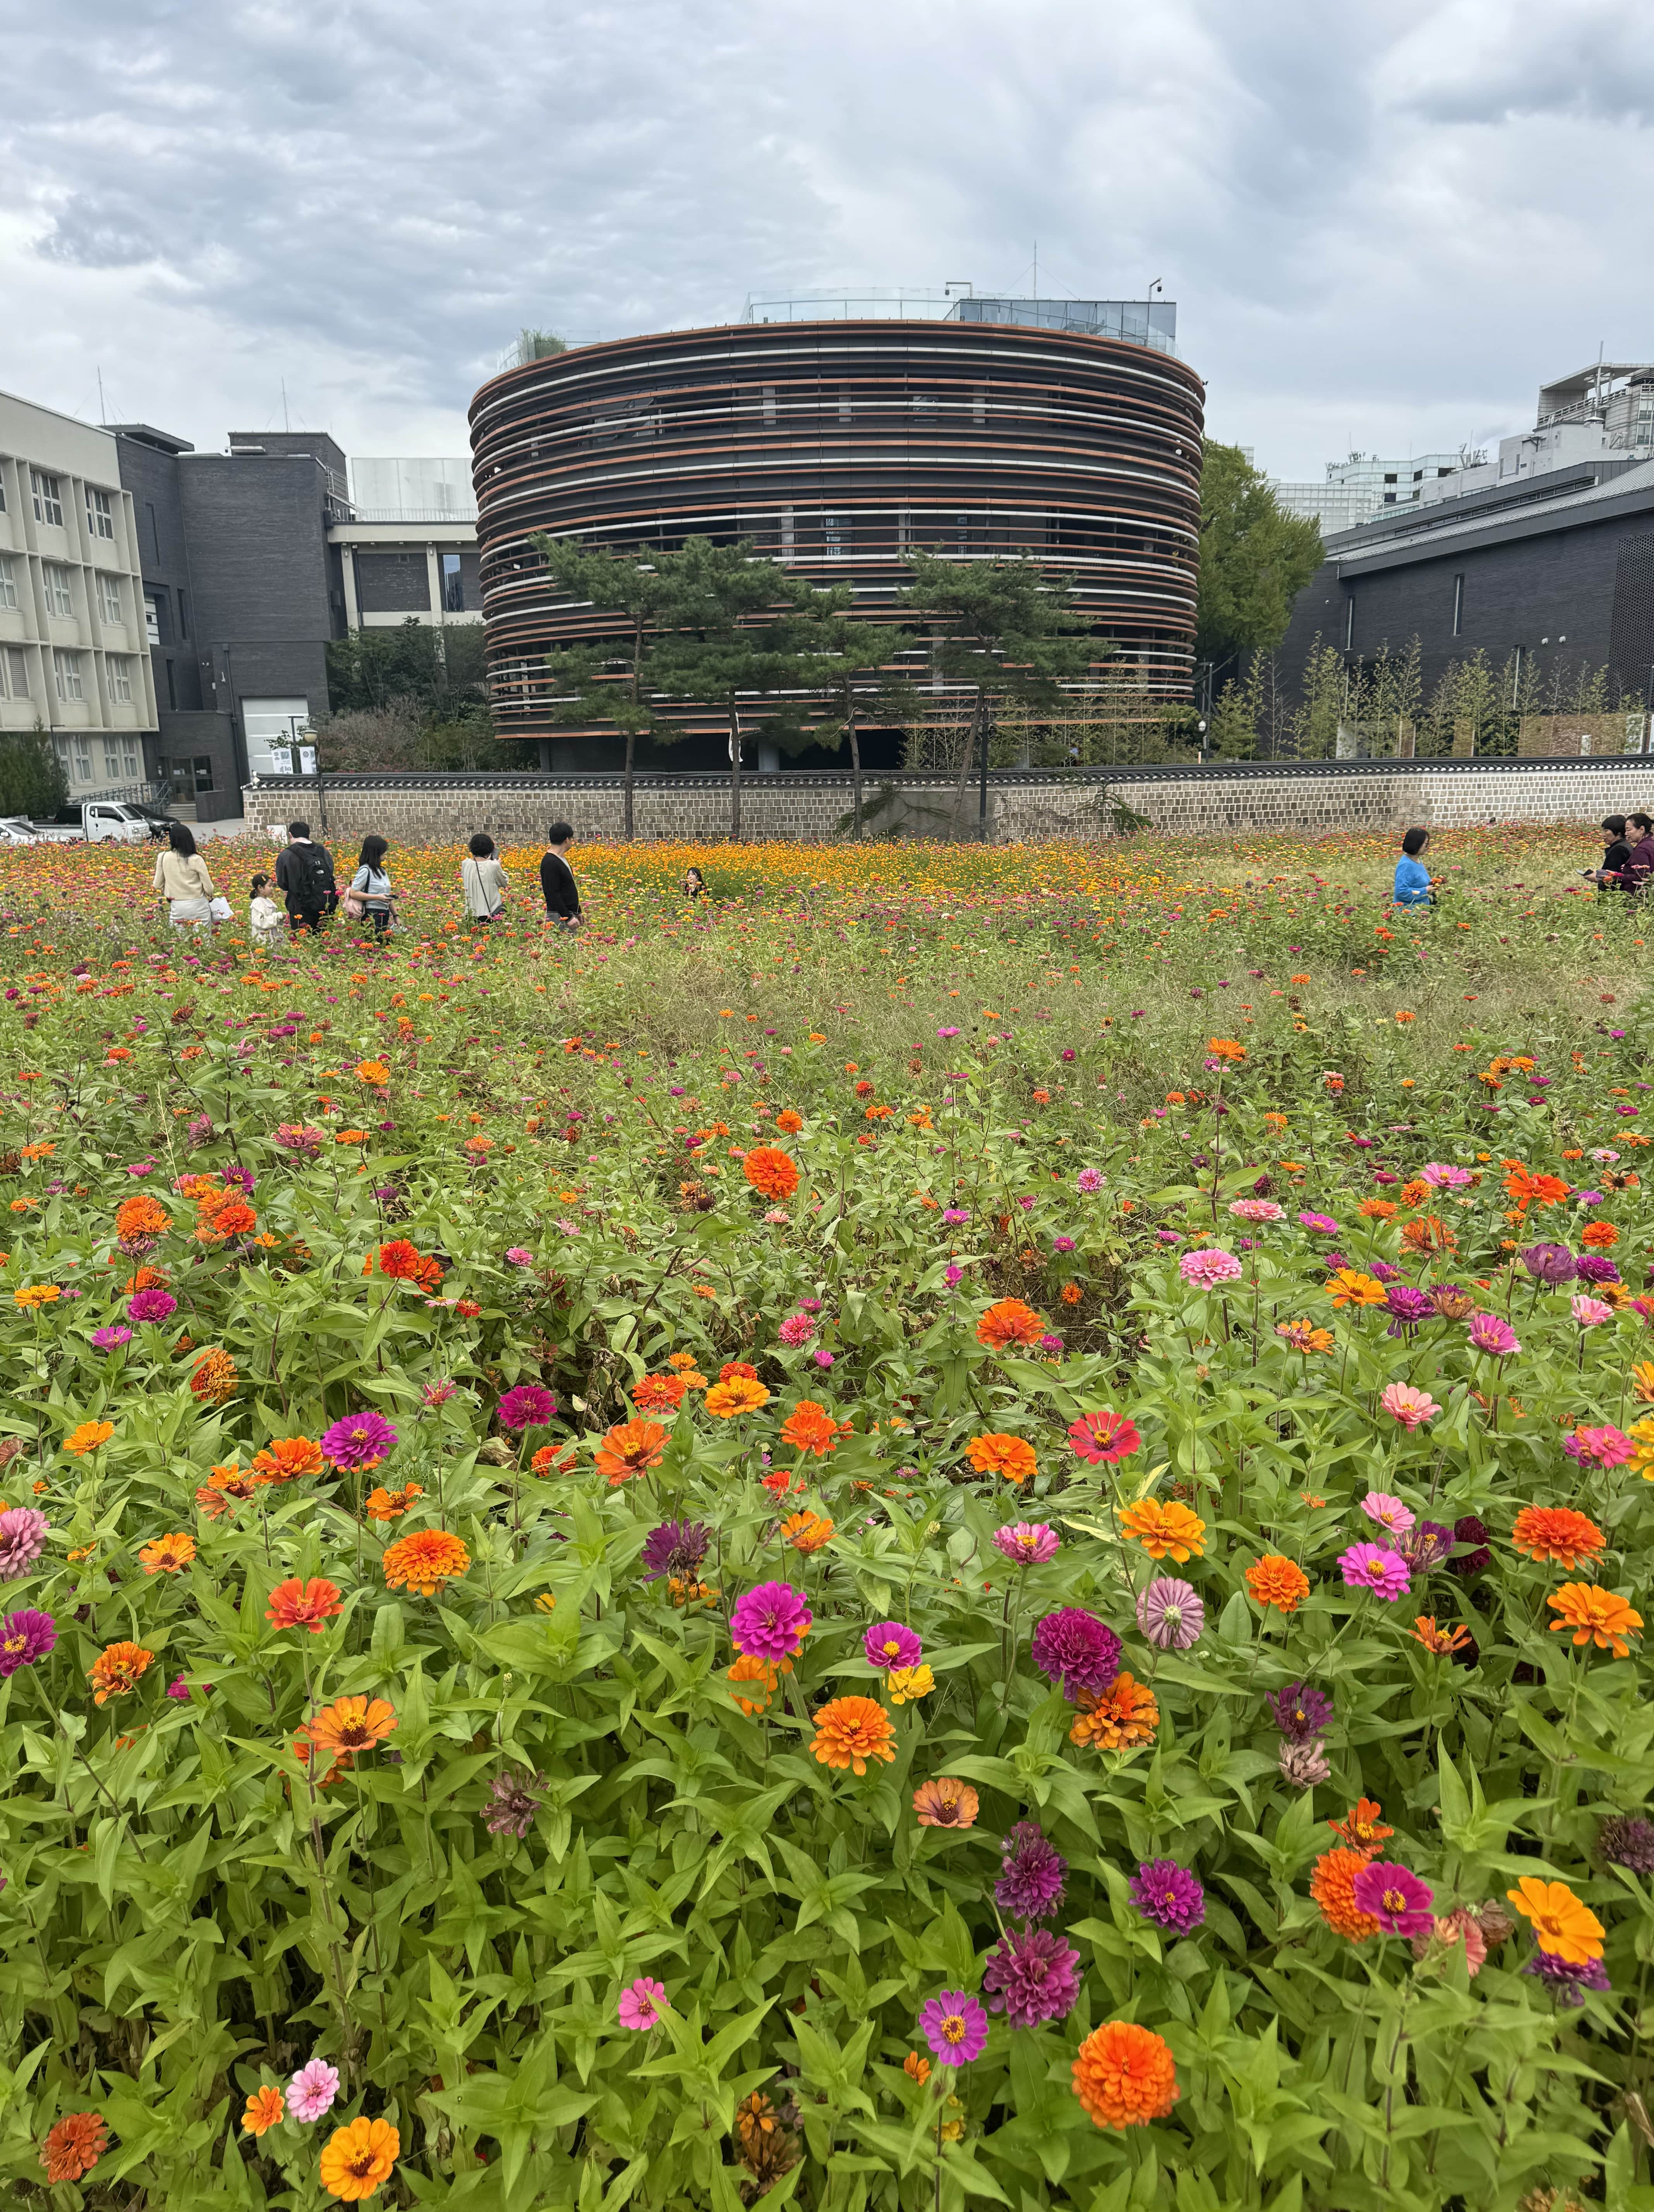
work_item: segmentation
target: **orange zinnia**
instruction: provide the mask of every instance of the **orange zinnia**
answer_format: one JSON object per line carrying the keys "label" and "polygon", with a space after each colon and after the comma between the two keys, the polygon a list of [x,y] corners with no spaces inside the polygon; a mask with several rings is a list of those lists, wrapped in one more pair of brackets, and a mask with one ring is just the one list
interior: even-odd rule
{"label": "orange zinnia", "polygon": [[645,1374],[633,1386],[631,1395],[637,1408],[643,1413],[676,1413],[690,1387],[686,1378],[676,1375],[657,1376]]}
{"label": "orange zinnia", "polygon": [[[732,1693],[743,1711],[749,1715],[763,1711],[779,1683],[778,1666],[756,1655],[741,1654],[725,1674],[732,1686]],[[779,1662],[780,1671],[791,1672],[791,1661]],[[754,1693],[749,1696],[742,1693],[742,1686],[752,1686]]]}
{"label": "orange zinnia", "polygon": [[775,1125],[785,1133],[797,1134],[803,1127],[802,1115],[793,1109],[784,1109],[775,1115]]}
{"label": "orange zinnia", "polygon": [[373,1086],[379,1087],[390,1083],[391,1071],[389,1065],[379,1060],[367,1059],[357,1064],[354,1072],[360,1080]]}
{"label": "orange zinnia", "polygon": [[669,1439],[669,1431],[658,1425],[641,1419],[611,1426],[594,1451],[597,1470],[606,1474],[611,1487],[651,1469],[661,1463]]}
{"label": "orange zinnia", "polygon": [[405,1585],[424,1596],[436,1596],[445,1582],[466,1572],[471,1561],[464,1543],[453,1534],[438,1529],[417,1530],[386,1547],[382,1557],[382,1567],[388,1587]]}
{"label": "orange zinnia", "polygon": [[1161,1718],[1156,1700],[1148,1686],[1137,1683],[1129,1672],[1122,1672],[1100,1696],[1082,1691],[1078,1695],[1080,1711],[1069,1733],[1069,1741],[1102,1750],[1130,1750],[1154,1741]]}
{"label": "orange zinnia", "polygon": [[265,2084],[248,2096],[241,2123],[243,2131],[258,2137],[284,2118],[283,2101],[280,2090]]}
{"label": "orange zinnia", "polygon": [[1265,1608],[1272,1607],[1285,1615],[1291,1615],[1311,1591],[1310,1581],[1297,1565],[1282,1555],[1264,1554],[1255,1565],[1245,1571],[1245,1579],[1255,1601]]}
{"label": "orange zinnia", "polygon": [[1603,1925],[1566,1883],[1528,1876],[1506,1894],[1518,1913],[1531,1922],[1539,1948],[1574,1965],[1602,1959],[1605,1933]]}
{"label": "orange zinnia", "polygon": [[1373,1855],[1373,1850],[1338,1849],[1324,1853],[1317,1861],[1309,1887],[1324,1923],[1337,1934],[1358,1945],[1379,1932],[1380,1923],[1375,1917],[1360,1910],[1354,1901],[1353,1883]]}
{"label": "orange zinnia", "polygon": [[300,1477],[322,1474],[325,1463],[318,1443],[303,1437],[275,1440],[255,1455],[251,1464],[265,1483],[278,1484]]}
{"label": "orange zinnia", "polygon": [[333,2197],[349,2202],[360,2201],[374,2194],[390,2177],[400,2149],[399,2130],[385,2120],[360,2118],[338,2129],[322,2152],[319,2170],[322,2185]]}
{"label": "orange zinnia", "polygon": [[865,1774],[869,1760],[894,1761],[894,1726],[879,1702],[864,1697],[849,1696],[833,1699],[815,1713],[816,1734],[811,1748],[817,1761],[833,1769],[852,1768],[857,1778]]}
{"label": "orange zinnia", "polygon": [[1357,1270],[1345,1267],[1338,1270],[1329,1278],[1325,1286],[1336,1308],[1346,1306],[1366,1307],[1385,1304],[1386,1298],[1384,1286],[1372,1277]]}
{"label": "orange zinnia", "polygon": [[986,1474],[998,1474],[1015,1485],[1019,1485],[1038,1471],[1034,1449],[1025,1439],[1008,1433],[986,1433],[970,1439],[966,1455],[976,1471]]}
{"label": "orange zinnia", "polygon": [[223,1403],[233,1395],[239,1385],[239,1374],[233,1358],[221,1349],[215,1348],[206,1351],[191,1372],[189,1387],[193,1395],[204,1401]]}
{"label": "orange zinnia", "polygon": [[1126,1537],[1140,1543],[1151,1558],[1158,1560],[1169,1555],[1179,1564],[1203,1555],[1206,1523],[1187,1506],[1175,1500],[1166,1504],[1148,1497],[1132,1504],[1120,1516],[1120,1528]]}
{"label": "orange zinnia", "polygon": [[974,1824],[980,1807],[978,1793],[968,1784],[954,1778],[942,1777],[923,1782],[914,1792],[912,1804],[920,1826],[967,1828]]}
{"label": "orange zinnia", "polygon": [[[365,1500],[365,1510],[371,1518],[382,1522],[390,1522],[406,1513],[415,1499],[425,1494],[421,1486],[410,1482],[394,1493],[381,1486],[376,1487]],[[536,1454],[536,1462],[542,1455]]]}
{"label": "orange zinnia", "polygon": [[776,1200],[791,1197],[798,1187],[799,1172],[791,1155],[779,1147],[760,1146],[746,1152],[742,1170],[749,1185],[765,1196]]}
{"label": "orange zinnia", "polygon": [[126,1200],[118,1207],[115,1218],[118,1238],[124,1243],[131,1244],[156,1238],[167,1231],[172,1225],[170,1215],[159,1201],[148,1194],[138,1194]]}
{"label": "orange zinnia", "polygon": [[118,1641],[106,1647],[88,1673],[94,1687],[95,1704],[100,1706],[111,1697],[130,1691],[154,1660],[154,1653],[130,1641]]}
{"label": "orange zinnia", "polygon": [[1112,2021],[1094,2030],[1081,2043],[1072,2063],[1071,2076],[1075,2094],[1093,2124],[1116,2131],[1167,2116],[1180,2095],[1171,2048],[1161,2036],[1136,2023]]}
{"label": "orange zinnia", "polygon": [[1591,1223],[1584,1231],[1581,1241],[1587,1249],[1598,1251],[1611,1249],[1619,1241],[1620,1232],[1613,1224],[1605,1220],[1598,1220]]}
{"label": "orange zinnia", "polygon": [[94,1449],[108,1440],[114,1432],[113,1424],[106,1421],[94,1420],[79,1424],[64,1440],[62,1449],[71,1455],[81,1456]]}
{"label": "orange zinnia", "polygon": [[807,1399],[800,1401],[780,1429],[780,1440],[797,1451],[824,1458],[835,1446],[842,1430],[849,1425],[840,1425],[818,1403]]}
{"label": "orange zinnia", "polygon": [[1402,1245],[1406,1249],[1421,1255],[1434,1250],[1451,1252],[1457,1250],[1457,1240],[1454,1232],[1433,1213],[1421,1217],[1407,1224],[1402,1231]]}
{"label": "orange zinnia", "polygon": [[49,2130],[39,2148],[39,2160],[51,2184],[79,2180],[97,2164],[108,2143],[107,2124],[100,2112],[82,2112],[64,2116]]}
{"label": "orange zinnia", "polygon": [[1012,1346],[1030,1346],[1037,1343],[1046,1329],[1043,1317],[1021,1300],[1008,1298],[991,1304],[978,1320],[977,1334],[978,1341],[991,1349],[1001,1350]]}
{"label": "orange zinnia", "polygon": [[137,1557],[147,1576],[159,1573],[176,1574],[185,1569],[197,1554],[194,1539],[187,1534],[177,1533],[159,1537],[140,1549]]}
{"label": "orange zinnia", "polygon": [[427,1263],[411,1241],[403,1238],[384,1243],[378,1248],[377,1263],[379,1273],[388,1279],[400,1280],[416,1280]]}
{"label": "orange zinnia", "polygon": [[807,1556],[823,1547],[834,1535],[834,1522],[803,1510],[782,1522],[777,1533],[780,1541]]}
{"label": "orange zinnia", "polygon": [[272,1591],[265,1616],[279,1630],[297,1626],[306,1627],[313,1634],[320,1634],[327,1620],[341,1613],[341,1593],[337,1587],[327,1579],[319,1577],[306,1581],[295,1577],[279,1583]]}
{"label": "orange zinnia", "polygon": [[1382,1808],[1380,1802],[1362,1797],[1342,1821],[1330,1820],[1327,1825],[1354,1850],[1371,1850],[1394,1833],[1393,1828],[1382,1823],[1380,1817]]}
{"label": "orange zinnia", "polygon": [[1440,1628],[1433,1616],[1415,1616],[1414,1626],[1409,1634],[1428,1652],[1439,1656],[1450,1656],[1467,1647],[1470,1640],[1469,1631],[1460,1623],[1446,1630]]}
{"label": "orange zinnia", "polygon": [[1611,1650],[1621,1659],[1630,1655],[1625,1638],[1641,1630],[1644,1619],[1626,1600],[1592,1583],[1568,1583],[1548,1597],[1547,1603],[1560,1617],[1550,1624],[1553,1632],[1575,1631],[1572,1639],[1575,1647],[1593,1642],[1598,1649]]}
{"label": "orange zinnia", "polygon": [[1512,1540],[1514,1549],[1537,1562],[1556,1564],[1572,1572],[1581,1562],[1590,1565],[1606,1547],[1606,1535],[1587,1516],[1571,1508],[1524,1507],[1516,1516]]}
{"label": "orange zinnia", "polygon": [[384,1699],[347,1695],[319,1711],[307,1724],[307,1733],[315,1746],[339,1755],[352,1754],[373,1748],[399,1725],[392,1706]]}
{"label": "orange zinnia", "polygon": [[713,1384],[707,1389],[703,1402],[706,1411],[718,1419],[728,1419],[742,1413],[757,1410],[768,1402],[772,1395],[766,1386],[753,1377],[736,1376]]}
{"label": "orange zinnia", "polygon": [[1399,1208],[1396,1202],[1375,1198],[1369,1198],[1361,1201],[1357,1209],[1358,1213],[1362,1217],[1387,1224],[1393,1219]]}

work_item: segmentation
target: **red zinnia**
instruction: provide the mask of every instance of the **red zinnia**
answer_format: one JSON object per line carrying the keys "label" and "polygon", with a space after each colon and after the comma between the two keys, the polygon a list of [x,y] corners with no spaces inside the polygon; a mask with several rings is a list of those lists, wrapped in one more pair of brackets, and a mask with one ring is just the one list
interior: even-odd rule
{"label": "red zinnia", "polygon": [[51,2128],[39,2148],[39,2159],[51,2184],[79,2180],[97,2164],[108,2143],[107,2126],[100,2112],[82,2112],[64,2116]]}
{"label": "red zinnia", "polygon": [[1127,1416],[1106,1408],[1081,1415],[1067,1431],[1074,1450],[1082,1461],[1093,1464],[1106,1462],[1115,1463],[1141,1449],[1141,1438],[1131,1419]]}
{"label": "red zinnia", "polygon": [[278,1630],[298,1626],[307,1628],[312,1634],[319,1634],[327,1620],[341,1612],[341,1592],[330,1581],[320,1577],[306,1581],[294,1577],[273,1589],[265,1616]]}

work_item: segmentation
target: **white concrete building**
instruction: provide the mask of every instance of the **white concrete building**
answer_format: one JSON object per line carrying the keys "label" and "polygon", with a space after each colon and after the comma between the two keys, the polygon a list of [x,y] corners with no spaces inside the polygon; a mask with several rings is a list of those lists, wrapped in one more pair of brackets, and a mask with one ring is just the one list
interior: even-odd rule
{"label": "white concrete building", "polygon": [[340,558],[347,626],[350,629],[393,627],[411,619],[429,626],[482,623],[482,599],[476,538],[476,512],[470,458],[353,458],[349,463],[352,519],[330,525],[327,539]]}
{"label": "white concrete building", "polygon": [[121,487],[116,440],[105,431],[5,393],[0,393],[0,731],[49,730],[77,799],[95,794],[139,796],[147,787],[143,739],[158,727],[133,500]]}

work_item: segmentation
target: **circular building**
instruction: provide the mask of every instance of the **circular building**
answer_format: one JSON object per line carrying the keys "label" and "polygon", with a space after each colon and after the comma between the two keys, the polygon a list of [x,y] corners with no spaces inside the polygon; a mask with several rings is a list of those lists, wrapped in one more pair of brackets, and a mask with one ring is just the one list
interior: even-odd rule
{"label": "circular building", "polygon": [[591,344],[509,369],[479,389],[470,410],[484,611],[497,724],[502,737],[556,737],[542,656],[555,645],[597,641],[607,627],[599,611],[560,601],[530,540],[539,532],[614,548],[672,548],[694,534],[738,541],[822,584],[851,584],[858,616],[894,623],[910,548],[963,561],[1033,556],[1063,570],[1111,653],[1106,678],[1170,702],[1189,699],[1195,623],[1203,384],[1172,351],[1170,304],[964,300],[943,319],[771,319]]}

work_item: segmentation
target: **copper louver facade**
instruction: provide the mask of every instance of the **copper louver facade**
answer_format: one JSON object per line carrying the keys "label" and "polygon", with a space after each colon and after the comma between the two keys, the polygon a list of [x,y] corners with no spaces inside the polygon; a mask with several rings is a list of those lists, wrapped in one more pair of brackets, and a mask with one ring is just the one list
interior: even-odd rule
{"label": "copper louver facade", "polygon": [[1099,635],[1117,648],[1106,676],[1172,701],[1189,698],[1194,639],[1203,385],[1172,355],[1126,341],[1000,324],[871,320],[736,325],[591,345],[507,371],[480,388],[470,410],[484,610],[497,724],[503,737],[554,737],[543,656],[554,645],[602,635],[602,617],[558,601],[528,540],[538,532],[645,552],[699,534],[752,545],[814,580],[853,585],[858,615],[894,621],[911,547],[961,560],[1030,554],[1068,572]]}

